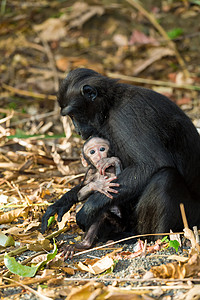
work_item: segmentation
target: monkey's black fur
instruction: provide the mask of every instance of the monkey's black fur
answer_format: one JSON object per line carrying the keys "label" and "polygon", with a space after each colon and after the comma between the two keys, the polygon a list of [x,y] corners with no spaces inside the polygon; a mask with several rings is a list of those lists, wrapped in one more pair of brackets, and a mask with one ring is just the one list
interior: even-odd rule
{"label": "monkey's black fur", "polygon": [[[113,200],[98,192],[91,195],[77,215],[77,223],[83,230],[87,230],[97,219],[113,205],[118,205],[123,213],[124,221],[134,233],[156,233],[182,230],[183,226],[179,206],[180,202],[184,204],[187,218],[190,227],[195,225],[200,226],[200,136],[189,118],[172,102],[166,97],[151,90],[121,83],[103,76],[91,70],[85,69],[77,69],[70,72],[66,79],[61,84],[58,97],[62,115],[69,115],[72,119],[78,133],[85,139],[92,135],[97,135],[109,140],[113,154],[121,160],[123,169],[117,181],[120,185],[118,194],[113,194]],[[59,221],[62,216],[77,200],[77,194],[81,186],[77,186],[47,209],[43,219],[42,229],[45,230],[48,218],[57,212]]]}

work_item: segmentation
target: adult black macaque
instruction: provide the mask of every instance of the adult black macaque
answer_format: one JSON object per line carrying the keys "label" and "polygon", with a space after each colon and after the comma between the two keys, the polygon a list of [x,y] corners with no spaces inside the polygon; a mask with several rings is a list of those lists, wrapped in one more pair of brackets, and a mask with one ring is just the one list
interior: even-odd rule
{"label": "adult black macaque", "polygon": [[[189,226],[200,225],[200,138],[198,133],[190,120],[176,105],[163,95],[147,89],[126,84],[119,83],[115,80],[103,76],[93,70],[85,69],[77,69],[70,72],[61,85],[59,92],[58,99],[61,109],[61,114],[70,116],[78,133],[86,140],[92,134],[109,140],[113,154],[120,159],[123,169],[116,180],[119,184],[118,193],[114,194],[112,199],[98,192],[90,196],[76,216],[77,223],[85,232],[93,224],[97,218],[114,204],[123,209],[123,216],[130,224],[130,230],[135,233],[156,233],[182,230],[183,226],[179,206],[180,202],[184,204]],[[48,208],[43,218],[42,230],[45,231],[48,218],[56,213],[58,214],[58,220],[62,220],[62,215],[69,210],[73,203],[77,202],[77,192],[81,189],[78,185]],[[102,172],[105,170],[102,165]]]}

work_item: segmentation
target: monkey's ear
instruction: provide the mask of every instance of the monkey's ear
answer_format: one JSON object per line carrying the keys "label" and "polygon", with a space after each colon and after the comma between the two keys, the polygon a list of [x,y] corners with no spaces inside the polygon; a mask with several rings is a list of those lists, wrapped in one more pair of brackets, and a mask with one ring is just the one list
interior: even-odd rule
{"label": "monkey's ear", "polygon": [[86,99],[94,101],[97,96],[97,92],[96,88],[93,87],[89,85],[85,85],[81,87],[81,93]]}
{"label": "monkey's ear", "polygon": [[84,155],[80,154],[82,164],[84,167],[88,167],[88,164],[86,160],[83,156]]}

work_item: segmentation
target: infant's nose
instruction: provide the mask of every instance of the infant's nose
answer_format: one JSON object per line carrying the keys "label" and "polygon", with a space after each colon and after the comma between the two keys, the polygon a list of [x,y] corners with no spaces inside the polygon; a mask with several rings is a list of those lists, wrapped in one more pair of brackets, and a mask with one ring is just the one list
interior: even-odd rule
{"label": "infant's nose", "polygon": [[97,157],[99,161],[102,157],[101,156],[101,155],[100,151],[97,151]]}

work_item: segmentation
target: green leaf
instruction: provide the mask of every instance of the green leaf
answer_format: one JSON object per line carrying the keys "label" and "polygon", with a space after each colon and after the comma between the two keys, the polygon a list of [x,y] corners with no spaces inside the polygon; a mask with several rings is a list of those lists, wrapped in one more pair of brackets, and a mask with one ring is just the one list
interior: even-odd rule
{"label": "green leaf", "polygon": [[32,135],[28,135],[22,131],[20,130],[16,130],[16,134],[14,135],[7,136],[8,140],[9,139],[17,138],[22,139],[34,138],[33,137],[36,139],[56,139],[65,137],[65,134],[51,135],[36,134]]}
{"label": "green leaf", "polygon": [[191,3],[198,5],[200,5],[200,0],[190,0]]}
{"label": "green leaf", "polygon": [[177,252],[180,245],[178,241],[176,240],[170,240],[169,242],[169,246],[174,248],[176,251]]}
{"label": "green leaf", "polygon": [[163,237],[164,238],[160,241],[163,243],[164,242],[168,243],[166,242],[169,242],[168,236],[167,236]]}
{"label": "green leaf", "polygon": [[15,245],[15,242],[13,238],[11,237],[13,236],[6,236],[5,234],[1,233],[0,234],[0,246],[4,247],[13,246]]}
{"label": "green leaf", "polygon": [[11,273],[19,275],[25,277],[33,277],[36,273],[38,269],[38,267],[37,266],[33,267],[26,266],[22,265],[16,261],[14,257],[11,257],[6,253],[4,257],[4,263],[7,268],[8,268]]}
{"label": "green leaf", "polygon": [[47,228],[48,227],[55,221],[55,216],[51,216],[48,220]]}
{"label": "green leaf", "polygon": [[34,277],[39,268],[43,267],[47,262],[51,260],[56,256],[57,252],[57,246],[54,239],[54,248],[52,253],[48,253],[46,260],[38,263],[36,266],[29,266],[23,265],[16,261],[14,257],[10,257],[7,253],[4,255],[4,263],[11,273],[16,274],[23,277]]}
{"label": "green leaf", "polygon": [[9,235],[7,238],[5,245],[5,247],[15,246],[15,241],[12,236]]}
{"label": "green leaf", "polygon": [[170,39],[174,39],[183,34],[183,29],[179,28],[176,28],[172,29],[173,30],[167,32],[168,36]]}

